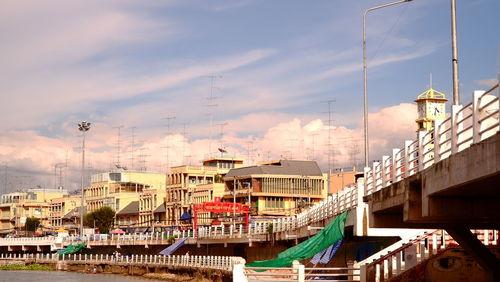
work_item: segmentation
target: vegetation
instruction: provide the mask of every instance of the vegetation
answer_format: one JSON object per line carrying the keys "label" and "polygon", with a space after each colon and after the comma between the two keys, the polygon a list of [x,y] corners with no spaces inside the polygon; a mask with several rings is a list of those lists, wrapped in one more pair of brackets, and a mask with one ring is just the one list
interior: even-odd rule
{"label": "vegetation", "polygon": [[173,244],[176,240],[174,236],[172,235],[170,235],[167,239],[167,243],[169,244]]}
{"label": "vegetation", "polygon": [[40,219],[35,217],[28,217],[26,220],[25,227],[26,231],[29,231],[34,232],[39,227],[40,223]]}
{"label": "vegetation", "polygon": [[20,264],[9,264],[7,265],[2,265],[0,266],[0,270],[30,270],[43,271],[47,271],[54,270],[54,269],[48,266],[46,266],[38,264],[32,264],[28,265]]}
{"label": "vegetation", "polygon": [[115,212],[109,207],[105,206],[87,214],[84,218],[87,226],[98,228],[100,233],[108,233],[112,227],[114,222]]}

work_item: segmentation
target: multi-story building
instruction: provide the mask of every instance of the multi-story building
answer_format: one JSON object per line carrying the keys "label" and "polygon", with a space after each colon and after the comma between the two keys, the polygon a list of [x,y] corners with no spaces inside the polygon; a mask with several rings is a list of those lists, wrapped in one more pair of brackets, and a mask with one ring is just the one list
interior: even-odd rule
{"label": "multi-story building", "polygon": [[156,224],[163,227],[164,223],[162,222],[158,222],[155,219],[154,213],[157,208],[164,204],[166,192],[165,188],[159,189],[154,188],[150,188],[144,190],[139,196],[139,225],[147,227]]}
{"label": "multi-story building", "polygon": [[224,195],[224,201],[250,205],[252,215],[267,216],[281,216],[294,215],[304,208],[314,204],[326,198],[328,193],[326,185],[326,178],[315,161],[283,160],[259,164],[254,166],[231,169],[224,178],[226,191]]}
{"label": "multi-story building", "polygon": [[104,206],[107,206],[118,212],[133,201],[139,201],[139,195],[144,191],[151,189],[165,189],[165,182],[166,178],[164,174],[152,172],[117,170],[109,172],[96,174],[92,175],[91,180],[91,185],[84,189],[86,206],[89,212],[93,211]]}
{"label": "multi-story building", "polygon": [[62,188],[54,189],[31,188],[24,192],[15,192],[2,195],[0,202],[0,209],[1,213],[0,218],[0,224],[3,232],[11,232],[24,226],[27,218],[32,217],[40,219],[40,227],[45,228],[50,228],[49,214],[50,212],[50,203],[52,199],[62,197],[68,194],[68,192]]}
{"label": "multi-story building", "polygon": [[81,204],[81,195],[68,195],[66,196],[52,199],[50,204],[49,213],[49,222],[50,226],[54,229],[63,228],[68,229],[72,229],[76,228],[76,224],[71,221],[69,213],[75,210],[79,211]]}
{"label": "multi-story building", "polygon": [[[213,201],[215,197],[222,197],[224,193],[224,189],[223,176],[231,169],[243,166],[243,159],[216,157],[208,159],[202,161],[203,166],[185,166],[173,167],[167,177],[167,192],[165,200],[166,218],[166,224],[170,226],[191,225],[191,222],[182,221],[181,217],[185,218],[192,215],[192,204],[204,202]],[[200,224],[210,220],[210,213],[199,214]]]}

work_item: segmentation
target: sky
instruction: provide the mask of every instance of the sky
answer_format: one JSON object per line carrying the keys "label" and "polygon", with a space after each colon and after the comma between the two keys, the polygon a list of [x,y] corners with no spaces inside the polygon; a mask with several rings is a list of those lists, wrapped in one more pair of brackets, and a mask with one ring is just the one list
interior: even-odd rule
{"label": "sky", "polygon": [[[62,185],[72,191],[80,188],[82,136],[76,125],[83,120],[93,123],[86,135],[86,174],[107,171],[117,164],[131,169],[166,172],[169,167],[185,164],[199,165],[201,159],[218,154],[218,148],[225,148],[227,156],[245,158],[247,164],[283,158],[316,160],[323,170],[362,166],[363,155],[362,16],[364,10],[388,2],[375,0],[346,1],[334,0],[299,1],[218,0],[68,1],[19,1],[0,2],[0,119],[0,193],[37,186],[51,188]],[[430,86],[431,73],[433,88],[452,98],[450,0],[415,0],[370,12],[367,17],[367,46],[370,161],[379,159],[415,136],[417,111],[413,100]],[[496,83],[500,69],[500,43],[497,14],[500,9],[498,0],[457,0],[460,93],[462,102],[469,103],[473,90],[487,89]]]}

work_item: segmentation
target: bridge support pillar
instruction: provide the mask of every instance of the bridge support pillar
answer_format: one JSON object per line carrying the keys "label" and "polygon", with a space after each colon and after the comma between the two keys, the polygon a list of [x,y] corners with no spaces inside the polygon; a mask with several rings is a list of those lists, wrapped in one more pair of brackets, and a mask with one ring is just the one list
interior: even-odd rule
{"label": "bridge support pillar", "polygon": [[490,281],[500,281],[500,260],[484,245],[477,238],[469,229],[461,227],[454,227],[452,228],[447,228],[446,231],[452,236],[454,240],[458,242],[460,246],[473,256],[478,263],[487,271],[489,272],[492,280]]}

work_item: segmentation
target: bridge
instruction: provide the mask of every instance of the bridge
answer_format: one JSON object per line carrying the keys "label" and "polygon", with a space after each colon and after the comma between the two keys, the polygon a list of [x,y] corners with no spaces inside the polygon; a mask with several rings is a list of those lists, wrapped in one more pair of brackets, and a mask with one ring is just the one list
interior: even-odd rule
{"label": "bridge", "polygon": [[[500,90],[498,84],[486,91],[474,91],[471,104],[454,106],[448,118],[441,122],[437,121],[433,130],[419,132],[416,140],[405,141],[401,148],[393,149],[392,153],[364,169],[365,177],[298,215],[267,221],[258,221],[246,228],[240,225],[227,227],[222,226],[200,227],[196,230],[173,233],[134,234],[84,238],[89,246],[152,245],[168,245],[171,235],[175,238],[188,237],[187,244],[208,244],[251,243],[273,240],[300,240],[315,234],[343,211],[350,211],[345,225],[352,228],[353,236],[380,236],[389,235],[395,231],[386,228],[400,228],[398,234],[406,233],[403,240],[388,248],[382,257],[370,257],[368,261],[358,262],[362,281],[383,280],[404,270],[401,250],[414,250],[422,258],[440,248],[445,248],[449,242],[455,242],[472,254],[478,263],[495,277],[499,277],[500,262],[486,247],[498,243],[500,212],[496,205],[500,196],[500,117],[499,104]],[[2,238],[0,247],[8,245],[9,251],[19,247],[29,250],[33,245],[40,246],[48,243],[7,242]],[[66,245],[78,239],[70,236],[58,244]],[[411,228],[427,229],[428,234]],[[427,242],[425,248],[418,247],[423,241]],[[440,233],[440,240],[432,240]],[[471,231],[471,229],[488,229],[479,231]]]}

